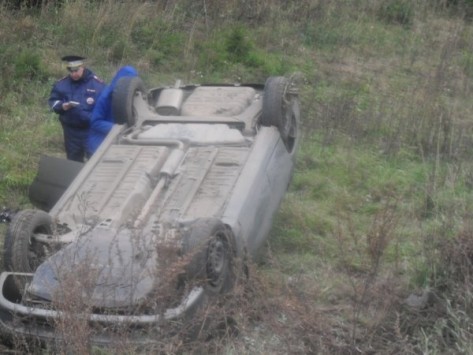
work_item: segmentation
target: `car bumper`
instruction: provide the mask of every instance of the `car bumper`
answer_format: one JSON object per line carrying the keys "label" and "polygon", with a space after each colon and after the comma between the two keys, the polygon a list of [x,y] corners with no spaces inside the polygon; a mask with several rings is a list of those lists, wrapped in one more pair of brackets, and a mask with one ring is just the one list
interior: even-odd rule
{"label": "car bumper", "polygon": [[[23,336],[27,338],[35,338],[39,340],[57,340],[57,333],[53,325],[66,314],[62,311],[29,306],[22,304],[18,297],[18,293],[12,292],[12,288],[16,288],[13,278],[15,276],[19,277],[32,278],[33,274],[24,273],[2,272],[0,276],[0,325],[2,334],[12,336]],[[204,300],[205,292],[202,287],[194,287],[177,307],[168,309],[161,314],[124,315],[91,313],[86,315],[88,324],[98,330],[91,338],[91,343],[107,345],[113,338],[113,331],[107,333],[104,329],[110,329],[128,327],[132,329],[142,329],[146,327],[158,329],[164,323],[192,314],[195,310]],[[130,334],[130,341],[138,343],[153,343],[148,337],[143,337],[144,332],[138,332],[142,335],[137,337]]]}

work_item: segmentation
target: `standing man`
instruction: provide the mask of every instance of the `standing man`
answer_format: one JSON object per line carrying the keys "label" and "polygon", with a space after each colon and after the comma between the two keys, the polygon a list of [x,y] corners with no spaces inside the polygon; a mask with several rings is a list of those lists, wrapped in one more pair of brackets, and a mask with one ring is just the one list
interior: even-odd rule
{"label": "standing man", "polygon": [[66,64],[69,75],[64,77],[55,83],[53,87],[49,98],[48,103],[52,110],[58,114],[63,129],[65,149],[68,160],[83,162],[88,157],[87,148],[90,125],[91,115],[96,102],[105,85],[92,71],[84,66],[85,57],[70,55],[61,58]]}

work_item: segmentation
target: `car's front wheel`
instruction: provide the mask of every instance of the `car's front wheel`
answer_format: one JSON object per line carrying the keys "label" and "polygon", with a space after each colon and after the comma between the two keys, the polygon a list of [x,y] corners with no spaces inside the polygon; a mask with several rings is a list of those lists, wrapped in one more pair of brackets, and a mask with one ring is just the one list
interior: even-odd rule
{"label": "car's front wheel", "polygon": [[17,213],[10,224],[6,234],[4,245],[4,266],[6,270],[18,272],[34,272],[48,254],[44,245],[33,238],[34,234],[41,234],[52,235],[52,217],[47,213],[40,210],[27,209]]}
{"label": "car's front wheel", "polygon": [[193,223],[188,232],[184,235],[183,242],[183,249],[184,257],[189,258],[186,269],[187,280],[200,282],[204,281],[205,288],[212,293],[222,293],[230,290],[234,282],[234,252],[232,234],[230,230],[223,223],[217,219],[210,218],[208,219],[200,219]]}

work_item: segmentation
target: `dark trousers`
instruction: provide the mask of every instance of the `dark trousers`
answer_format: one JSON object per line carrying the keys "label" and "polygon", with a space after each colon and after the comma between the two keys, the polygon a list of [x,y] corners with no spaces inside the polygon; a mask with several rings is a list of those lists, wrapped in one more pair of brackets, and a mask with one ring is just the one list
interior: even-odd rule
{"label": "dark trousers", "polygon": [[79,162],[83,162],[90,157],[88,153],[87,145],[88,141],[89,129],[79,128],[70,127],[63,125],[64,139],[65,148],[67,159]]}

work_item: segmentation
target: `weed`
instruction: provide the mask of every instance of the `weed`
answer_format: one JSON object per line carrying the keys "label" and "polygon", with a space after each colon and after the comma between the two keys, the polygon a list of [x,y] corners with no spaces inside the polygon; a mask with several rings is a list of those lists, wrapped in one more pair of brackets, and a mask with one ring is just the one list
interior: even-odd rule
{"label": "weed", "polygon": [[29,80],[34,80],[42,77],[42,74],[40,64],[40,56],[36,53],[32,53],[26,50],[24,50],[16,57],[15,62],[15,76],[20,79]]}
{"label": "weed", "polygon": [[402,0],[389,0],[382,5],[379,11],[380,18],[390,23],[396,23],[401,25],[408,26],[412,24],[414,16],[414,10],[412,1]]}

